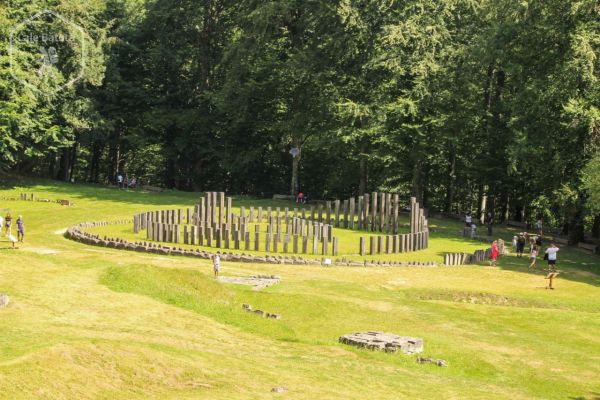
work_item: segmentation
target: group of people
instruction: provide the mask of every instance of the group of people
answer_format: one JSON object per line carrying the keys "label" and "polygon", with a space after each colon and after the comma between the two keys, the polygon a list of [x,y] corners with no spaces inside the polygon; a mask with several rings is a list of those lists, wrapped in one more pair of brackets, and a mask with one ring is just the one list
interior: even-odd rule
{"label": "group of people", "polygon": [[308,202],[309,196],[307,192],[306,194],[300,191],[297,196],[296,201],[297,204],[305,204]]}
{"label": "group of people", "polygon": [[15,222],[17,230],[17,237],[14,236],[12,232],[13,226],[13,217],[9,211],[3,218],[0,214],[0,238],[3,234],[12,244],[13,249],[19,241],[21,244],[24,240],[25,229],[23,217],[19,215]]}
{"label": "group of people", "polygon": [[134,175],[130,178],[124,177],[120,172],[117,176],[116,182],[119,189],[129,189],[127,188],[135,189],[137,186],[137,179],[135,175]]}
{"label": "group of people", "polygon": [[[467,212],[465,216],[465,226],[471,228],[471,238],[475,238],[476,234],[477,227],[473,220],[473,218],[470,212]],[[485,217],[484,222],[487,228],[487,233],[489,237],[493,234],[493,230],[494,218],[492,214],[488,212]]]}
{"label": "group of people", "polygon": [[[538,257],[539,257],[542,247],[542,239],[540,235],[531,235],[526,232],[522,232],[513,237],[512,244],[518,257],[522,257],[527,243],[529,241],[530,263],[528,268],[533,270],[536,266]],[[553,243],[546,250],[544,253],[544,259],[548,261],[548,266],[551,272],[556,270],[557,254],[560,249]],[[542,230],[539,226],[538,230]]]}

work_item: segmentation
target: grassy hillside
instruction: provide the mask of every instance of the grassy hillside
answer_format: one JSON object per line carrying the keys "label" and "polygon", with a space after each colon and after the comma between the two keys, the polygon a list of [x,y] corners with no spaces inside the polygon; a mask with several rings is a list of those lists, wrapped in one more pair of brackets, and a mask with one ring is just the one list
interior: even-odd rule
{"label": "grassy hillside", "polygon": [[[48,203],[0,202],[0,212],[10,208],[13,215],[24,214],[27,228],[26,243],[17,250],[10,250],[4,236],[0,240],[0,292],[10,294],[11,306],[0,310],[0,399],[272,399],[366,399],[597,399],[600,393],[600,258],[571,250],[560,251],[560,268],[565,270],[553,291],[545,290],[543,274],[528,272],[524,261],[512,256],[502,258],[498,267],[423,268],[332,268],[237,264],[223,264],[223,275],[278,274],[283,282],[257,293],[249,287],[222,284],[213,280],[208,262],[180,257],[156,256],[91,247],[65,240],[60,234],[64,228],[82,221],[121,219],[143,210],[190,206],[199,194],[171,192],[156,194],[120,191],[101,187],[48,184],[43,182],[24,188],[15,187],[0,191],[0,198],[23,191],[34,192],[40,197],[72,199],[76,206],[66,207]],[[380,330],[424,338],[426,355],[447,360],[450,368],[416,364],[415,357],[357,350],[337,343],[339,335],[361,330]],[[443,251],[466,251],[483,247],[457,237],[459,223],[436,219],[431,248],[412,259],[440,260]],[[282,315],[282,320],[267,320],[242,312],[242,303]],[[270,393],[274,386],[286,386],[290,391],[284,394]],[[510,238],[512,232],[503,230],[498,233]]]}

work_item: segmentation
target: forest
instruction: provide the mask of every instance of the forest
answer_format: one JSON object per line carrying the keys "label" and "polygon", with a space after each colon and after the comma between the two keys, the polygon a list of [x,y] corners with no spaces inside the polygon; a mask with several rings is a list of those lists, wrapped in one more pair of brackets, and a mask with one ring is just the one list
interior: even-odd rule
{"label": "forest", "polygon": [[[575,244],[587,234],[600,237],[600,3],[596,0],[493,0],[70,0],[0,0],[0,171],[9,176],[47,178],[78,183],[114,184],[117,175],[136,176],[141,184],[185,191],[217,190],[265,197],[277,194],[309,193],[312,199],[331,199],[380,190],[414,196],[430,210],[452,214],[492,212],[498,222],[513,220],[531,223],[539,219]],[[83,30],[82,36],[36,69],[39,48],[30,43],[15,43],[15,32],[45,26],[68,36],[67,20]],[[60,15],[46,14],[24,28],[23,22],[45,9]]]}

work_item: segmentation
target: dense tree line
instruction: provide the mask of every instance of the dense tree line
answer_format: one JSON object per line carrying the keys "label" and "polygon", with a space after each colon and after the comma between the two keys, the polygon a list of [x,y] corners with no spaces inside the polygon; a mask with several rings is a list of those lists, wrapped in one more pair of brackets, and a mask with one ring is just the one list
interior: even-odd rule
{"label": "dense tree line", "polygon": [[[415,195],[430,209],[458,213],[490,209],[498,220],[511,219],[531,221],[541,218],[579,241],[587,228],[600,234],[597,200],[599,109],[600,6],[596,0],[550,0],[542,2],[447,0],[118,0],[77,2],[73,0],[4,0],[0,5],[0,162],[3,170],[78,182],[111,183],[119,172],[138,176],[142,183],[186,190],[217,189],[250,194],[309,192],[313,198],[334,198],[380,189]],[[10,29],[33,14],[49,7],[85,29],[85,46],[69,55],[71,64],[81,49],[87,60],[83,79],[52,96],[17,82],[14,75],[29,78],[35,73],[25,68],[35,50],[8,53]],[[35,81],[47,89],[69,80],[67,63],[57,78]],[[289,154],[292,147],[301,151],[296,158]]]}

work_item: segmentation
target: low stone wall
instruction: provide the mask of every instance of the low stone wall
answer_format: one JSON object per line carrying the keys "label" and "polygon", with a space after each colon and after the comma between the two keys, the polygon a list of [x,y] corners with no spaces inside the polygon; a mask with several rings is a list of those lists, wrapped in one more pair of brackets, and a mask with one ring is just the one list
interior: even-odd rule
{"label": "low stone wall", "polygon": [[450,266],[473,265],[482,263],[489,258],[489,252],[485,250],[477,250],[474,254],[462,253],[449,253],[445,254],[444,259],[444,266]]}
{"label": "low stone wall", "polygon": [[124,225],[131,224],[133,220],[83,222],[66,230],[65,238],[85,244],[128,251],[144,252],[154,254],[194,257],[204,259],[211,259],[215,254],[219,254],[221,261],[257,263],[286,264],[297,265],[326,265],[356,267],[438,267],[436,262],[406,262],[378,260],[364,261],[353,261],[346,258],[331,260],[331,264],[326,264],[324,259],[319,260],[313,259],[305,259],[299,256],[260,256],[241,253],[208,252],[200,249],[185,249],[148,242],[131,242],[123,239],[107,237],[85,232],[84,229],[114,225]]}
{"label": "low stone wall", "polygon": [[20,193],[18,198],[16,197],[0,197],[0,201],[26,201],[48,203],[56,203],[62,205],[69,206],[74,205],[72,201],[64,199],[53,200],[44,198],[39,198],[33,193],[30,194],[26,193]]}

